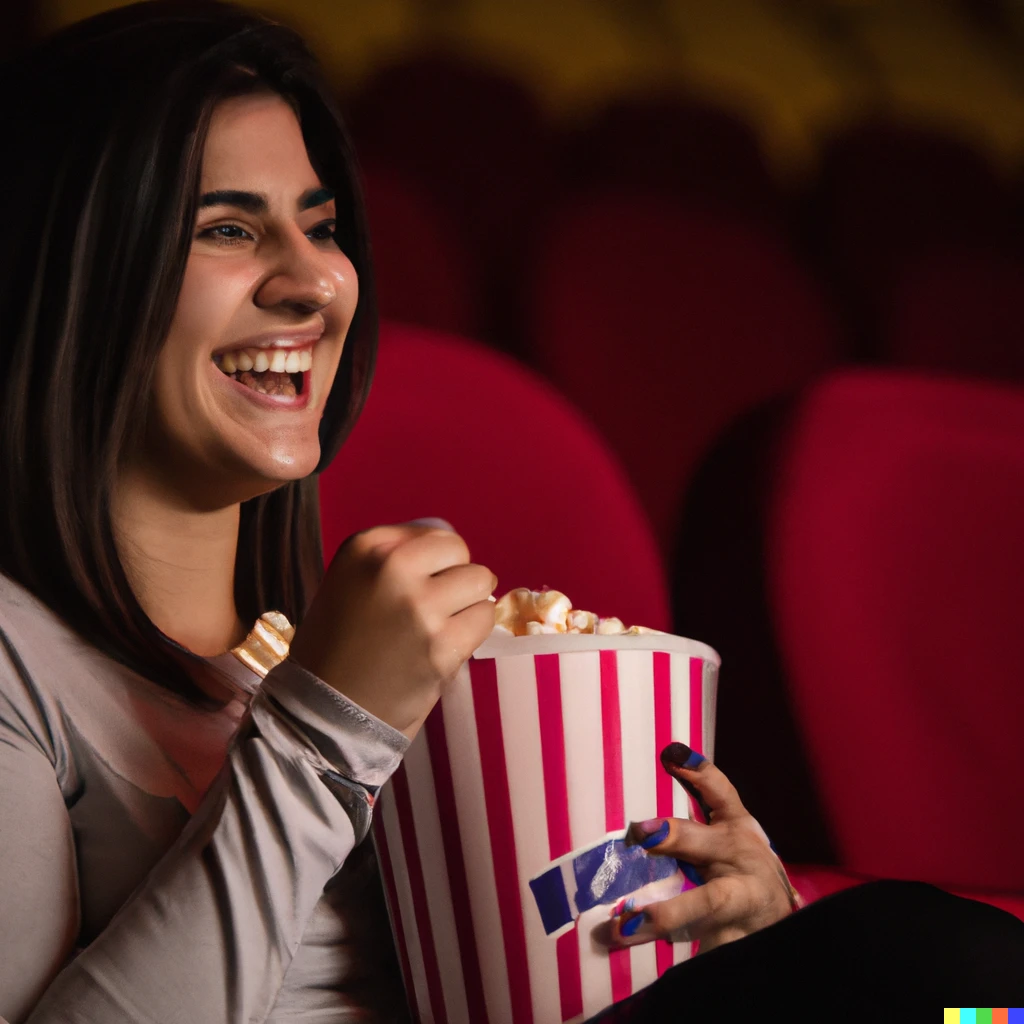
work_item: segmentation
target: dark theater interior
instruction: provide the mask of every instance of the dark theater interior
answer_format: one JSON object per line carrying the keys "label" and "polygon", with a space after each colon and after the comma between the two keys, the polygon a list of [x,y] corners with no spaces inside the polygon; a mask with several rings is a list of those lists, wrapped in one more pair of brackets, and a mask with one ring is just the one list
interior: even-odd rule
{"label": "dark theater interior", "polygon": [[[594,612],[706,642],[722,656],[713,757],[763,824],[807,903],[873,879],[921,880],[1024,917],[1024,104],[1024,4],[1011,0],[264,0],[250,6],[300,30],[326,67],[354,144],[366,196],[382,323],[374,384],[362,419],[319,483],[325,558],[355,531],[432,514],[449,520],[506,589],[553,587]],[[4,52],[113,5],[102,0],[8,0],[0,17]]]}

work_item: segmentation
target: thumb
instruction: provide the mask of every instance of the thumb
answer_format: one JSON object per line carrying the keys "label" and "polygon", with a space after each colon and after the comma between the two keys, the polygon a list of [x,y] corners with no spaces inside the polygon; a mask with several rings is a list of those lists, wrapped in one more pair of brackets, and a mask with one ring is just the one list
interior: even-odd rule
{"label": "thumb", "polygon": [[455,532],[453,525],[445,519],[436,517],[425,517],[410,521],[408,525],[430,527]]}

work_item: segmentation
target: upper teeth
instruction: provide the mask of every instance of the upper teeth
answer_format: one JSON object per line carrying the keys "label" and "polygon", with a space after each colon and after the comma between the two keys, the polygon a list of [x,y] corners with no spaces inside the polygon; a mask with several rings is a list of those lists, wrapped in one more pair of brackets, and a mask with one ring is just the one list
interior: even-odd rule
{"label": "upper teeth", "polygon": [[257,372],[271,371],[282,373],[296,373],[310,370],[312,363],[312,351],[308,349],[286,351],[282,349],[257,349],[253,348],[224,353],[215,359],[219,361],[220,368],[227,373],[253,370]]}

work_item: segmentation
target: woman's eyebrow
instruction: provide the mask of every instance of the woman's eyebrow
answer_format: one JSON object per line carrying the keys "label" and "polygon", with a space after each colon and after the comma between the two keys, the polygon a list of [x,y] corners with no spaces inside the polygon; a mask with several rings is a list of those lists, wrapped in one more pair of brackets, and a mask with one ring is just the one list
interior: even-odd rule
{"label": "woman's eyebrow", "polygon": [[[267,212],[269,208],[268,200],[264,194],[239,190],[217,190],[202,194],[197,205],[201,208],[223,205],[233,206],[253,214],[262,214]],[[306,191],[299,197],[298,208],[300,212],[324,205],[336,199],[333,189],[320,186]]]}
{"label": "woman's eyebrow", "polygon": [[201,208],[222,205],[234,206],[253,214],[266,213],[269,207],[266,196],[262,194],[237,190],[219,190],[202,194],[197,205]]}
{"label": "woman's eyebrow", "polygon": [[299,202],[299,211],[305,211],[329,203],[335,199],[335,193],[332,189],[325,187],[318,187],[308,191],[301,196]]}

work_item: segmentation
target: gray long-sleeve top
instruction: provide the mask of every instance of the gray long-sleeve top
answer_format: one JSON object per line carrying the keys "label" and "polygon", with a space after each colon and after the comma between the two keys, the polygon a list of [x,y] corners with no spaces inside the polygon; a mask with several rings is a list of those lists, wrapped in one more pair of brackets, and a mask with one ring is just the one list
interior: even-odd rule
{"label": "gray long-sleeve top", "polygon": [[368,831],[374,792],[394,772],[408,744],[406,738],[294,663],[284,660],[262,679],[229,652],[206,663],[238,696],[220,712],[199,710],[91,647],[22,587],[0,574],[0,1017],[13,1024],[312,1024],[405,1020],[404,1000]]}

